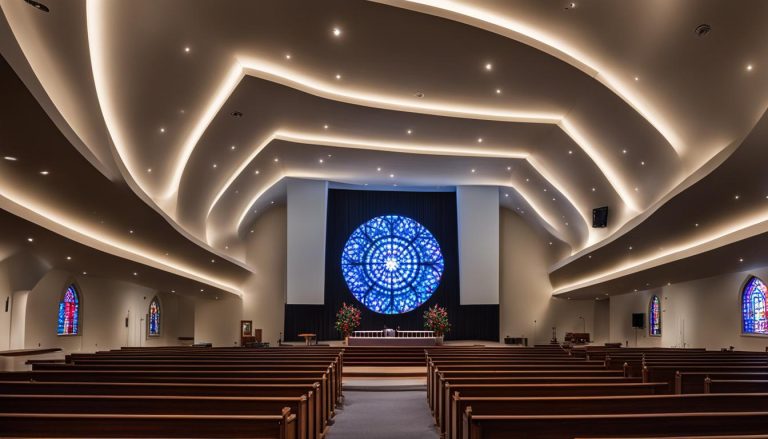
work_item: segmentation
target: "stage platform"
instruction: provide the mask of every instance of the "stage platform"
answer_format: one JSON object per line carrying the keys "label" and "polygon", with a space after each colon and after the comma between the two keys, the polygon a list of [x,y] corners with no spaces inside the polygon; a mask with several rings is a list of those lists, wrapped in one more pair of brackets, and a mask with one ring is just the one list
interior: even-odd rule
{"label": "stage platform", "polygon": [[436,338],[432,337],[415,338],[393,337],[349,337],[348,342],[348,346],[363,346],[374,347],[385,346],[408,347],[431,347],[437,345]]}

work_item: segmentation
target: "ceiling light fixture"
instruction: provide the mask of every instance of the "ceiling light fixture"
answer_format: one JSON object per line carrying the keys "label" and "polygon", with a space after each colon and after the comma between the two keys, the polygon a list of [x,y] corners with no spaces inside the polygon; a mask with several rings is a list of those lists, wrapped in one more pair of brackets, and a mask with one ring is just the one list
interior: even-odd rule
{"label": "ceiling light fixture", "polygon": [[747,72],[748,71],[752,71],[753,70],[753,66],[752,64],[748,64],[746,67]]}
{"label": "ceiling light fixture", "polygon": [[47,176],[45,175],[49,175],[49,171],[45,170],[43,171],[38,172],[42,175]]}
{"label": "ceiling light fixture", "polygon": [[497,95],[501,94],[502,92],[502,90],[497,88],[495,91]]}
{"label": "ceiling light fixture", "polygon": [[11,161],[17,161],[17,158],[12,156],[4,156],[4,160]]}
{"label": "ceiling light fixture", "polygon": [[482,143],[483,142],[483,138],[478,138],[477,141],[478,143]]}
{"label": "ceiling light fixture", "polygon": [[27,241],[31,243],[32,242],[34,241],[34,238],[30,237],[29,238],[28,236]]}
{"label": "ceiling light fixture", "polygon": [[390,174],[389,176],[390,178],[394,178],[396,176],[394,174]]}
{"label": "ceiling light fixture", "polygon": [[187,53],[189,53],[191,50],[192,49],[188,46],[184,48],[184,52]]}
{"label": "ceiling light fixture", "polygon": [[243,113],[239,111],[234,111],[230,113],[231,116],[237,119],[239,119],[243,117]]}
{"label": "ceiling light fixture", "polygon": [[330,125],[326,124],[322,127],[327,130],[329,127],[329,126]]}
{"label": "ceiling light fixture", "polygon": [[66,259],[66,260],[70,261],[72,259],[71,256],[67,256]]}
{"label": "ceiling light fixture", "polygon": [[336,74],[335,77],[336,80],[340,80],[341,78],[341,74]]}
{"label": "ceiling light fixture", "polygon": [[322,163],[323,165],[324,161],[322,158],[318,160],[321,165]]}
{"label": "ceiling light fixture", "polygon": [[332,31],[333,35],[336,37],[340,37],[342,33],[342,30],[338,27],[334,27]]}
{"label": "ceiling light fixture", "polygon": [[285,57],[285,59],[290,60],[292,56],[290,55],[292,54],[286,54]]}
{"label": "ceiling light fixture", "polygon": [[491,71],[493,69],[493,65],[490,63],[486,63],[485,66],[485,70],[487,71]]}
{"label": "ceiling light fixture", "polygon": [[234,151],[235,149],[236,151],[236,146],[234,145],[233,145],[229,148]]}
{"label": "ceiling light fixture", "polygon": [[165,133],[165,128],[163,127],[160,128],[160,133]]}
{"label": "ceiling light fixture", "polygon": [[411,135],[412,134],[412,130],[410,129],[408,129],[407,132],[408,135]]}

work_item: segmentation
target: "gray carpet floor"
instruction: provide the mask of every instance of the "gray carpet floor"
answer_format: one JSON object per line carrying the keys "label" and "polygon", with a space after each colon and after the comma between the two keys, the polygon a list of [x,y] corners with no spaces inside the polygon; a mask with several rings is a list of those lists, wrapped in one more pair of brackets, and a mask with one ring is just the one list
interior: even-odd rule
{"label": "gray carpet floor", "polygon": [[360,391],[344,390],[344,406],[336,413],[334,425],[329,428],[328,439],[435,439],[439,437],[437,432],[427,404],[425,391]]}

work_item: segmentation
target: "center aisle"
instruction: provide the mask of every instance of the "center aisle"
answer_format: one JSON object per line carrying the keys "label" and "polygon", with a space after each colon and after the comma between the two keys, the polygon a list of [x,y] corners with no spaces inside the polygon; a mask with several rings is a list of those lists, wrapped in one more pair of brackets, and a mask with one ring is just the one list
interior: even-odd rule
{"label": "center aisle", "polygon": [[439,438],[427,404],[425,391],[360,391],[344,390],[344,407],[336,413],[334,425],[329,428],[328,439],[357,439],[361,438],[370,439],[412,439]]}

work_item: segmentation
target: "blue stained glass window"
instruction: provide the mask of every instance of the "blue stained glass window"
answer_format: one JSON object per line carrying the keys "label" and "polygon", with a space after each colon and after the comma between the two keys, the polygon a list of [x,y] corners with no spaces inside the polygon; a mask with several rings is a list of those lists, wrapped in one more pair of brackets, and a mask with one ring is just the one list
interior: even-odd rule
{"label": "blue stained glass window", "polygon": [[70,285],[65,292],[63,299],[59,304],[58,314],[57,331],[57,335],[77,335],[79,332],[79,296],[74,285]]}
{"label": "blue stained glass window", "polygon": [[747,282],[742,293],[742,324],[744,334],[755,334],[768,335],[768,318],[766,315],[766,286],[759,278],[753,277]]}
{"label": "blue stained glass window", "polygon": [[151,302],[149,308],[149,318],[148,316],[149,328],[148,335],[151,337],[160,335],[160,321],[161,317],[160,308],[160,304],[158,298],[154,297]]}
{"label": "blue stained glass window", "polygon": [[350,235],[344,247],[341,262],[343,275],[352,294],[370,310],[384,314],[396,314],[408,312],[415,309],[427,301],[438,287],[444,268],[444,261],[438,242],[426,228],[415,220],[403,216],[390,215],[373,218],[360,226]]}
{"label": "blue stained glass window", "polygon": [[649,331],[651,336],[661,336],[661,315],[660,300],[658,296],[654,295],[651,299],[649,307]]}

